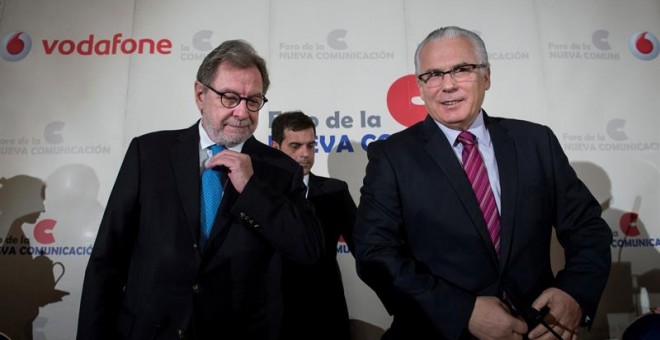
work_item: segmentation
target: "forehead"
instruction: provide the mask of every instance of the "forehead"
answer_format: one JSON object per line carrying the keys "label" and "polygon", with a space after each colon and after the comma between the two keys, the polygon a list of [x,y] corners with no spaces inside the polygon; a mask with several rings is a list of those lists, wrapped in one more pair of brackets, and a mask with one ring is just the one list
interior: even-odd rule
{"label": "forehead", "polygon": [[469,39],[462,37],[453,37],[449,38],[443,38],[431,41],[424,46],[420,53],[420,67],[422,70],[431,69],[442,69],[451,67],[463,63],[477,63],[478,59],[474,48]]}
{"label": "forehead", "polygon": [[313,142],[315,141],[315,136],[314,131],[312,128],[296,131],[286,128],[284,131],[284,141],[290,143],[292,142],[303,143],[303,144]]}

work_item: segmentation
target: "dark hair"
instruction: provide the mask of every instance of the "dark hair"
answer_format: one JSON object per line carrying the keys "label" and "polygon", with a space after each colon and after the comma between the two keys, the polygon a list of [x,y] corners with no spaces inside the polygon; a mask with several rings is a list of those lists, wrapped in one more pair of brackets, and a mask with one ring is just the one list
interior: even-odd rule
{"label": "dark hair", "polygon": [[311,128],[314,130],[314,135],[316,132],[314,122],[312,119],[301,111],[287,111],[289,112],[284,112],[276,116],[271,123],[271,130],[272,140],[280,144],[281,144],[284,139],[284,131],[287,129],[294,131],[299,131]]}
{"label": "dark hair", "polygon": [[263,90],[264,96],[269,88],[270,82],[265,60],[257,54],[256,50],[247,42],[243,40],[229,40],[224,42],[208,54],[204,59],[197,72],[197,80],[204,84],[211,84],[216,71],[218,67],[221,63],[226,63],[239,68],[247,68],[256,66],[262,76]]}

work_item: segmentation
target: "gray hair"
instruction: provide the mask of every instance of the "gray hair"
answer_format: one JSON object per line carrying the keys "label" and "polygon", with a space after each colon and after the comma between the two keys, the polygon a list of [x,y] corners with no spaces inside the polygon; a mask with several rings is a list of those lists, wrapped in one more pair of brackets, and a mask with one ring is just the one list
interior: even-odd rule
{"label": "gray hair", "polygon": [[487,52],[484,41],[482,40],[480,36],[472,31],[455,26],[448,26],[439,28],[431,32],[418,46],[415,52],[415,73],[419,75],[419,67],[420,63],[419,56],[420,52],[429,42],[446,38],[466,38],[470,41],[474,48],[478,59],[479,64],[489,65]]}
{"label": "gray hair", "polygon": [[209,85],[212,81],[218,66],[222,63],[226,63],[239,68],[247,68],[256,66],[262,77],[263,89],[264,96],[269,88],[270,82],[265,60],[257,54],[256,50],[247,42],[243,40],[229,40],[224,42],[208,54],[204,59],[197,72],[197,80],[204,84]]}

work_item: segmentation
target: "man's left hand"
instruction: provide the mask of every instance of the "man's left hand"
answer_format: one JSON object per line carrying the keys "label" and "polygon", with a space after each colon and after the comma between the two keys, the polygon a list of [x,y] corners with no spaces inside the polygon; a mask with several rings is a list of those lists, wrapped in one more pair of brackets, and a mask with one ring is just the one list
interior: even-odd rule
{"label": "man's left hand", "polygon": [[[582,316],[582,312],[581,308],[575,299],[565,292],[556,288],[548,288],[533,302],[532,307],[539,311],[546,305],[550,310],[544,319],[551,327],[554,331],[564,339],[577,340],[577,328],[579,327]],[[556,338],[544,325],[540,324],[528,334],[529,339],[551,340]]]}

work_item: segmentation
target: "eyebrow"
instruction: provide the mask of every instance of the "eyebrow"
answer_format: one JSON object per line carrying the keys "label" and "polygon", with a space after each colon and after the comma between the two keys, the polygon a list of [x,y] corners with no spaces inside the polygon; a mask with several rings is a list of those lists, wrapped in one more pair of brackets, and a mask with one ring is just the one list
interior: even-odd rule
{"label": "eyebrow", "polygon": [[461,62],[463,63],[455,64],[455,65],[450,67],[449,69],[443,70],[436,68],[429,69],[422,73],[435,72],[447,72],[459,67],[473,64],[478,65],[478,63]]}

